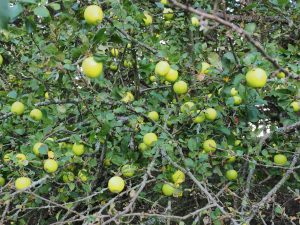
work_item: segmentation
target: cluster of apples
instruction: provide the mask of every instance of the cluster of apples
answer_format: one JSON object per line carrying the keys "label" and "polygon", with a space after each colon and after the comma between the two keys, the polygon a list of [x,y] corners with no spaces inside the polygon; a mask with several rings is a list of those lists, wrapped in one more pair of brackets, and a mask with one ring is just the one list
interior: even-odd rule
{"label": "cluster of apples", "polygon": [[163,184],[162,189],[162,193],[166,196],[174,196],[178,197],[182,195],[182,192],[180,188],[180,184],[182,184],[185,180],[185,174],[180,170],[178,170],[172,174],[172,183],[168,182],[168,183]]}
{"label": "cluster of apples", "polygon": [[[18,101],[14,102],[11,106],[11,112],[14,114],[19,116],[23,114],[25,110],[25,107],[23,103]],[[31,109],[30,115],[29,113],[30,118],[36,121],[38,121],[42,120],[43,115],[41,110],[37,109],[33,109],[32,111]]]}
{"label": "cluster of apples", "polygon": [[[173,9],[164,7],[163,12],[163,17],[166,21],[167,22],[168,22],[173,19],[174,15]],[[153,18],[150,14],[150,13],[146,11],[145,10],[144,15],[143,21],[145,26],[148,26],[152,24],[153,22]],[[169,4],[167,0],[161,0],[161,4],[164,4],[162,5],[167,6]]]}

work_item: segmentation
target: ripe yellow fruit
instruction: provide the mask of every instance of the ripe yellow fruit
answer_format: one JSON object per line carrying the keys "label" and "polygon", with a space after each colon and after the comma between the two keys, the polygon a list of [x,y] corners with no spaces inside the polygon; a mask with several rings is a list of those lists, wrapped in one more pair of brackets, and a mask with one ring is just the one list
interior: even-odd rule
{"label": "ripe yellow fruit", "polygon": [[185,175],[182,171],[178,170],[172,175],[172,179],[175,184],[180,184],[184,182],[185,180]]}
{"label": "ripe yellow fruit", "polygon": [[71,172],[67,172],[65,173],[64,173],[63,177],[63,181],[66,183],[73,182],[75,178],[75,175]]}
{"label": "ripe yellow fruit", "polygon": [[84,170],[80,170],[78,173],[78,175],[79,179],[83,182],[86,182],[88,179],[88,175],[87,171],[83,169]]}
{"label": "ripe yellow fruit", "polygon": [[17,178],[15,182],[15,188],[18,190],[22,190],[28,188],[31,184],[31,179],[27,177],[19,177],[21,178]]}
{"label": "ripe yellow fruit", "polygon": [[22,115],[24,113],[25,109],[25,107],[23,103],[16,101],[18,102],[14,102],[11,107],[11,112],[17,115]]}
{"label": "ripe yellow fruit", "polygon": [[135,166],[126,164],[126,165],[123,166],[121,170],[123,176],[126,177],[130,177],[134,176],[136,168]]}
{"label": "ripe yellow fruit", "polygon": [[115,176],[111,178],[110,179],[108,183],[108,189],[111,191],[109,192],[115,193],[119,193],[123,190],[125,186],[125,182],[122,178],[118,176]]}
{"label": "ripe yellow fruit", "polygon": [[144,13],[144,18],[143,19],[145,26],[148,26],[152,24],[153,20],[152,16],[147,13]]}
{"label": "ripe yellow fruit", "polygon": [[41,120],[43,116],[42,112],[38,109],[33,109],[30,113],[30,117],[34,120],[36,121],[40,121]]}
{"label": "ripe yellow fruit", "polygon": [[1,187],[5,185],[5,180],[0,174],[0,187]]}
{"label": "ripe yellow fruit", "polygon": [[144,143],[140,143],[138,147],[138,149],[142,152],[148,149],[148,146]]}
{"label": "ripe yellow fruit", "polygon": [[195,104],[192,102],[186,102],[180,107],[180,111],[183,113],[189,114],[189,115],[193,113],[195,110]]}
{"label": "ripe yellow fruit", "polygon": [[48,151],[48,157],[49,159],[53,159],[55,156],[54,152],[52,151]]}
{"label": "ripe yellow fruit", "polygon": [[233,169],[231,170],[226,171],[226,178],[231,181],[236,180],[238,176],[238,174],[236,170]]}
{"label": "ripe yellow fruit", "polygon": [[58,167],[58,163],[54,160],[52,159],[48,159],[44,161],[44,170],[49,173],[53,173],[57,171]]}
{"label": "ripe yellow fruit", "polygon": [[236,88],[232,88],[230,92],[231,97],[232,96],[234,96],[238,95],[238,90],[237,92]]}
{"label": "ripe yellow fruit", "polygon": [[25,154],[20,153],[16,154],[16,159],[17,159],[19,163],[21,163],[26,160],[26,156],[24,155]]}
{"label": "ripe yellow fruit", "polygon": [[296,112],[300,111],[300,102],[295,101],[293,102],[292,102],[290,106],[292,107],[294,112]]}
{"label": "ripe yellow fruit", "polygon": [[197,116],[194,118],[193,122],[196,123],[201,123],[206,120],[204,119],[206,118],[205,115],[205,113],[199,110],[197,110]]}
{"label": "ripe yellow fruit", "polygon": [[118,57],[119,53],[118,49],[114,48],[112,48],[111,51],[111,55],[115,57]]}
{"label": "ripe yellow fruit", "polygon": [[209,140],[204,141],[203,146],[204,151],[207,153],[213,152],[216,151],[216,147],[217,145],[215,141],[211,139],[207,139]]}
{"label": "ripe yellow fruit", "polygon": [[160,3],[164,5],[167,5],[169,3],[168,0],[161,0]]}
{"label": "ripe yellow fruit", "polygon": [[78,144],[74,143],[72,149],[73,153],[77,156],[80,156],[84,154],[85,150],[85,148],[83,144]]}
{"label": "ripe yellow fruit", "polygon": [[285,165],[287,162],[287,157],[285,155],[281,154],[278,154],[274,156],[274,163],[277,165]]}
{"label": "ripe yellow fruit", "polygon": [[238,95],[234,96],[233,95],[234,105],[240,105],[242,102],[242,98]]}
{"label": "ripe yellow fruit", "polygon": [[251,87],[257,88],[261,88],[265,86],[267,81],[267,75],[265,71],[263,69],[259,68],[255,68],[247,72],[246,77],[247,85]]}
{"label": "ripe yellow fruit", "polygon": [[158,138],[156,134],[154,133],[149,133],[145,134],[143,138],[143,142],[148,146],[152,146],[157,142]]}
{"label": "ripe yellow fruit", "polygon": [[46,145],[40,142],[36,143],[33,147],[33,151],[36,156],[39,156],[39,148],[43,146],[43,145],[47,146]]}
{"label": "ripe yellow fruit", "polygon": [[202,62],[201,67],[201,73],[205,74],[209,73],[209,68],[212,66],[210,64],[206,62]]}
{"label": "ripe yellow fruit", "polygon": [[121,101],[125,103],[129,103],[134,101],[134,97],[132,93],[130,92],[126,92],[125,96],[123,97]]}
{"label": "ripe yellow fruit", "polygon": [[103,13],[102,9],[99,6],[95,5],[90,5],[85,9],[84,14],[85,21],[89,24],[94,25],[96,25],[102,22],[104,16]]}
{"label": "ripe yellow fruit", "polygon": [[178,71],[171,68],[170,68],[169,72],[166,74],[165,79],[167,81],[172,82],[172,83],[176,81],[178,77]]}
{"label": "ripe yellow fruit", "polygon": [[162,187],[162,193],[166,196],[172,196],[174,194],[175,190],[175,188],[173,184],[169,183],[165,183]]}
{"label": "ripe yellow fruit", "polygon": [[163,16],[165,20],[171,20],[173,18],[174,14],[172,9],[170,8],[164,8],[163,12]]}
{"label": "ripe yellow fruit", "polygon": [[191,19],[191,22],[193,26],[197,27],[201,24],[200,23],[199,19],[195,16],[194,15]]}
{"label": "ripe yellow fruit", "polygon": [[159,120],[159,115],[156,111],[153,111],[149,112],[147,116],[152,120],[156,122]]}
{"label": "ripe yellow fruit", "polygon": [[205,115],[206,119],[211,120],[209,121],[214,121],[217,117],[217,112],[216,110],[212,108],[209,108],[205,110]]}
{"label": "ripe yellow fruit", "polygon": [[169,63],[165,61],[161,61],[157,63],[155,67],[155,74],[156,74],[160,76],[166,76],[170,70],[171,69]]}
{"label": "ripe yellow fruit", "polygon": [[183,94],[187,93],[188,89],[188,86],[186,82],[182,81],[177,81],[175,84],[174,82],[173,89],[176,94]]}
{"label": "ripe yellow fruit", "polygon": [[3,58],[1,54],[0,55],[0,67],[3,63]]}
{"label": "ripe yellow fruit", "polygon": [[94,61],[96,60],[92,57],[89,57],[83,60],[82,66],[83,74],[90,78],[96,78],[100,76],[103,70],[103,64],[100,62]]}
{"label": "ripe yellow fruit", "polygon": [[46,91],[44,95],[45,99],[49,99],[49,93],[47,92]]}

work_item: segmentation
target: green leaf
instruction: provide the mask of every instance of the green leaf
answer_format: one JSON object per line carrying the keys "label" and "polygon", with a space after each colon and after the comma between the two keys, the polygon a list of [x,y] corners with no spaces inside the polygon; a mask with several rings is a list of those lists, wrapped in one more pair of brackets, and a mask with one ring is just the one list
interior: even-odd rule
{"label": "green leaf", "polygon": [[10,91],[7,95],[7,97],[14,98],[12,99],[16,99],[17,95],[17,93],[14,89],[13,91]]}
{"label": "green leaf", "polygon": [[102,28],[98,30],[93,39],[94,42],[96,43],[105,42],[107,39],[107,35],[105,34],[106,28]]}
{"label": "green leaf", "polygon": [[40,17],[49,17],[50,15],[49,11],[48,10],[45,6],[38,6],[40,7],[36,7],[34,10],[34,14]]}
{"label": "green leaf", "polygon": [[36,25],[34,21],[30,18],[26,18],[25,23],[26,30],[28,33],[32,33],[36,28]]}
{"label": "green leaf", "polygon": [[256,122],[258,121],[260,112],[259,111],[256,107],[252,106],[250,106],[246,108],[247,110],[246,109],[248,120],[252,122]]}
{"label": "green leaf", "polygon": [[24,3],[36,3],[36,0],[19,0],[19,2]]}
{"label": "green leaf", "polygon": [[192,151],[196,151],[197,149],[197,142],[194,138],[190,138],[188,141],[188,148]]}
{"label": "green leaf", "polygon": [[52,3],[48,5],[54,10],[57,11],[61,9],[61,8],[60,4],[56,3]]}
{"label": "green leaf", "polygon": [[9,9],[8,4],[9,4],[8,0],[0,0],[0,29],[3,28],[7,28],[7,25],[9,21]]}
{"label": "green leaf", "polygon": [[218,54],[214,52],[210,53],[209,52],[208,58],[209,62],[215,67],[220,70],[222,70],[222,64],[220,58]]}
{"label": "green leaf", "polygon": [[191,168],[195,167],[195,164],[193,160],[189,158],[186,158],[184,162],[187,167]]}
{"label": "green leaf", "polygon": [[16,18],[23,12],[23,8],[21,4],[16,4],[12,6],[9,9],[9,15],[11,20],[17,19]]}
{"label": "green leaf", "polygon": [[247,25],[246,23],[245,29],[248,33],[253,34],[256,28],[256,24],[254,23],[248,23]]}
{"label": "green leaf", "polygon": [[38,150],[40,154],[45,155],[47,155],[48,151],[48,146],[45,144],[44,144],[40,146]]}

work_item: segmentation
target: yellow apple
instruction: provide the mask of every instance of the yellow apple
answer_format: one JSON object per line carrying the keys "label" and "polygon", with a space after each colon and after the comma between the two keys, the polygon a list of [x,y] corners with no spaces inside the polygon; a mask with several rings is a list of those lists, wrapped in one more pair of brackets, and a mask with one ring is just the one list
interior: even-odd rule
{"label": "yellow apple", "polygon": [[204,119],[206,118],[205,115],[205,113],[199,110],[197,110],[197,115],[193,120],[194,123],[201,123],[206,120]]}
{"label": "yellow apple", "polygon": [[3,187],[5,184],[5,180],[2,176],[1,174],[0,177],[0,187]]}
{"label": "yellow apple", "polygon": [[83,182],[86,182],[88,179],[88,175],[87,170],[83,169],[84,170],[80,170],[78,173],[78,175],[79,179]]}
{"label": "yellow apple", "polygon": [[165,183],[162,187],[162,193],[166,196],[172,196],[175,191],[175,188],[173,184],[169,183]]}
{"label": "yellow apple", "polygon": [[237,179],[238,175],[237,171],[233,169],[226,171],[226,178],[231,181],[232,181]]}
{"label": "yellow apple", "polygon": [[265,71],[263,69],[259,68],[255,68],[247,72],[246,77],[247,85],[251,87],[257,88],[261,88],[265,86],[267,81],[267,75]]}
{"label": "yellow apple", "polygon": [[11,112],[17,115],[22,115],[24,113],[25,107],[23,103],[16,101],[18,102],[14,102],[11,107]]}
{"label": "yellow apple", "polygon": [[193,26],[197,27],[201,24],[200,23],[199,19],[195,16],[194,15],[191,19],[191,22]]}
{"label": "yellow apple", "polygon": [[176,184],[180,184],[184,182],[185,180],[185,175],[182,171],[178,170],[172,175],[172,179],[175,185]]}
{"label": "yellow apple", "polygon": [[217,112],[216,110],[212,108],[209,108],[205,110],[205,115],[206,119],[211,120],[209,121],[214,121],[217,117]]}
{"label": "yellow apple", "polygon": [[110,179],[108,183],[108,189],[111,191],[109,192],[115,193],[119,193],[123,190],[125,186],[125,182],[122,178],[118,176],[115,176],[111,178]]}
{"label": "yellow apple", "polygon": [[171,20],[173,18],[174,14],[172,9],[170,8],[164,8],[163,12],[163,16],[165,20]]}
{"label": "yellow apple", "polygon": [[3,58],[1,54],[0,55],[0,67],[3,63]]}
{"label": "yellow apple", "polygon": [[30,117],[34,120],[36,121],[40,121],[41,120],[43,116],[42,112],[38,109],[33,109],[30,113]]}
{"label": "yellow apple", "polygon": [[77,144],[75,142],[72,148],[73,153],[77,156],[80,156],[84,154],[85,150],[85,148],[83,144]]}
{"label": "yellow apple", "polygon": [[103,70],[103,64],[100,62],[94,61],[96,60],[92,57],[87,57],[89,58],[84,59],[82,65],[83,74],[90,78],[96,78],[100,76]]}
{"label": "yellow apple", "polygon": [[73,182],[75,178],[75,175],[71,172],[67,172],[63,174],[63,181],[66,183]]}
{"label": "yellow apple", "polygon": [[287,157],[285,155],[281,154],[278,154],[274,156],[274,163],[277,165],[281,165],[281,166],[286,164],[287,162]]}
{"label": "yellow apple", "polygon": [[236,88],[232,88],[230,91],[230,95],[233,96],[239,95],[238,94],[238,90],[237,92]]}
{"label": "yellow apple", "polygon": [[144,18],[143,19],[145,26],[148,26],[152,24],[153,20],[152,16],[147,13],[144,13]]}
{"label": "yellow apple", "polygon": [[148,146],[144,143],[143,142],[139,144],[138,149],[142,152],[148,149]]}
{"label": "yellow apple", "polygon": [[54,152],[52,151],[48,151],[48,157],[49,159],[53,159],[55,156]]}
{"label": "yellow apple", "polygon": [[49,93],[47,92],[46,91],[44,95],[45,99],[49,99]]}
{"label": "yellow apple", "polygon": [[156,122],[159,120],[159,115],[156,111],[152,111],[148,113],[148,117],[152,120]]}
{"label": "yellow apple", "polygon": [[16,154],[16,159],[17,159],[19,163],[21,163],[26,160],[26,156],[24,155],[25,154],[20,153]]}
{"label": "yellow apple", "polygon": [[133,101],[134,101],[134,97],[132,93],[130,92],[126,92],[125,96],[123,97],[121,101],[125,103],[129,103]]}
{"label": "yellow apple", "polygon": [[49,173],[53,173],[57,171],[58,167],[58,163],[54,160],[52,159],[48,159],[44,161],[44,170]]}
{"label": "yellow apple", "polygon": [[89,24],[94,25],[96,25],[102,22],[104,16],[103,13],[102,9],[99,6],[95,5],[90,5],[85,9],[84,14],[85,21]]}
{"label": "yellow apple", "polygon": [[165,61],[161,61],[157,63],[155,67],[155,74],[156,74],[160,76],[166,76],[170,70],[171,69],[169,63]]}
{"label": "yellow apple", "polygon": [[178,71],[171,68],[170,68],[169,72],[166,74],[165,79],[167,81],[172,82],[172,83],[176,81],[178,77]]}
{"label": "yellow apple", "polygon": [[168,0],[161,0],[160,3],[164,5],[165,5],[169,4]]}
{"label": "yellow apple", "polygon": [[153,75],[149,77],[149,79],[151,82],[155,82],[156,80],[156,76],[153,76]]}
{"label": "yellow apple", "polygon": [[148,133],[146,134],[145,134],[143,138],[143,142],[149,147],[150,146],[152,146],[157,142],[158,138],[156,134],[154,133]]}
{"label": "yellow apple", "polygon": [[186,82],[182,81],[178,81],[174,83],[173,88],[174,92],[177,94],[183,94],[187,93],[188,89],[188,86]]}
{"label": "yellow apple", "polygon": [[136,168],[136,167],[132,165],[127,164],[123,166],[121,170],[122,175],[125,177],[130,177],[134,176]]}
{"label": "yellow apple", "polygon": [[240,105],[242,102],[242,98],[238,95],[234,96],[233,95],[234,105]]}
{"label": "yellow apple", "polygon": [[118,49],[114,48],[112,48],[111,51],[111,55],[115,57],[118,57],[119,53]]}
{"label": "yellow apple", "polygon": [[22,190],[28,188],[31,184],[31,179],[27,177],[20,177],[16,179],[15,184],[15,188],[18,190]]}
{"label": "yellow apple", "polygon": [[295,101],[293,102],[292,102],[290,106],[292,107],[294,112],[296,112],[300,111],[300,102]]}
{"label": "yellow apple", "polygon": [[43,145],[47,146],[43,143],[40,142],[36,143],[33,147],[33,151],[36,156],[39,156],[39,148],[43,146]]}
{"label": "yellow apple", "polygon": [[181,113],[192,114],[195,110],[195,104],[192,102],[185,102],[180,108]]}
{"label": "yellow apple", "polygon": [[208,153],[216,151],[216,146],[217,146],[215,141],[211,139],[207,139],[209,140],[204,141],[203,146],[204,151]]}
{"label": "yellow apple", "polygon": [[210,73],[209,72],[209,68],[212,66],[210,64],[206,62],[202,62],[201,67],[201,73],[206,74]]}

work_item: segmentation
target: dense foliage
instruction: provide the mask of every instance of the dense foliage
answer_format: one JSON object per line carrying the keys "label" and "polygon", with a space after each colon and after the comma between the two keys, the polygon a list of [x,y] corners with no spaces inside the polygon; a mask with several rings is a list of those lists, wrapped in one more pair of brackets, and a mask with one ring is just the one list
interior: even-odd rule
{"label": "dense foliage", "polygon": [[[300,215],[299,138],[300,85],[299,81],[300,65],[300,3],[287,0],[229,0],[225,1],[195,0],[179,1],[151,1],[117,0],[92,1],[0,0],[0,138],[0,224],[235,224],[298,224]],[[90,4],[102,7],[104,18],[94,22],[85,11]]]}

